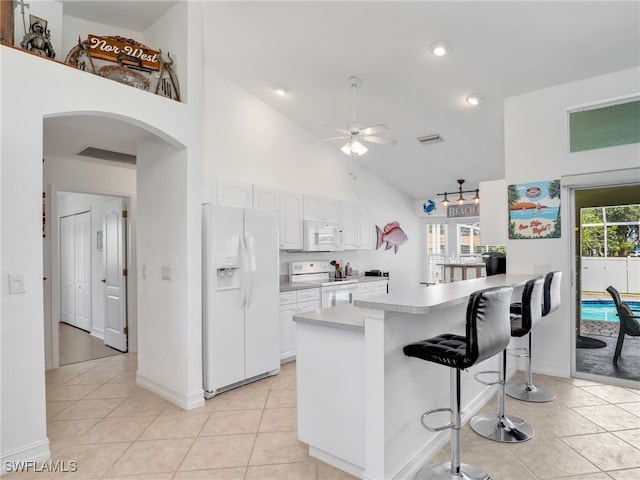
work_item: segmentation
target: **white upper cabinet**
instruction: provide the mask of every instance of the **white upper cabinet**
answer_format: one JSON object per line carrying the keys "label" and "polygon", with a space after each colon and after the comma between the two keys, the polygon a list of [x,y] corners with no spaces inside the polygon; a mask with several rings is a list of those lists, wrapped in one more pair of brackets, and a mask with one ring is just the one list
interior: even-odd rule
{"label": "white upper cabinet", "polygon": [[303,195],[282,191],[280,197],[280,249],[303,249]]}
{"label": "white upper cabinet", "polygon": [[367,207],[363,206],[359,206],[357,211],[358,231],[358,249],[374,249],[374,231],[371,210]]}
{"label": "white upper cabinet", "polygon": [[271,211],[280,212],[280,191],[278,190],[253,185],[253,209],[263,211]]}
{"label": "white upper cabinet", "polygon": [[334,223],[342,223],[342,203],[338,200],[330,199],[319,197],[304,195],[304,220],[329,222]]}
{"label": "white upper cabinet", "polygon": [[207,177],[202,177],[202,203],[217,204],[217,182],[215,178]]}
{"label": "white upper cabinet", "polygon": [[347,202],[342,202],[342,233],[343,247],[346,249],[356,249],[359,247],[358,234],[359,225],[358,220],[358,206],[355,204]]}
{"label": "white upper cabinet", "polygon": [[222,180],[218,180],[217,185],[217,203],[220,205],[244,208],[253,208],[253,187],[251,184],[247,184]]}

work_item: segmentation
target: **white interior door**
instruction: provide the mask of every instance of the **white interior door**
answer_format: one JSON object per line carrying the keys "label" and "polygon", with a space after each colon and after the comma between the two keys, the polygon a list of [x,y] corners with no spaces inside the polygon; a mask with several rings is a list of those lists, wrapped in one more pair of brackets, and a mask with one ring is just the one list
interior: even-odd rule
{"label": "white interior door", "polygon": [[105,266],[104,290],[105,298],[105,315],[104,344],[123,352],[127,352],[126,284],[126,218],[123,218],[123,199],[118,198],[113,200],[108,207],[104,218],[103,229],[103,251]]}
{"label": "white interior door", "polygon": [[85,212],[80,214],[74,215],[75,225],[75,271],[76,293],[75,326],[87,331],[91,331],[92,318],[91,301],[91,212]]}
{"label": "white interior door", "polygon": [[73,215],[60,218],[60,321],[75,326],[75,299],[76,295],[75,288],[75,220]]}

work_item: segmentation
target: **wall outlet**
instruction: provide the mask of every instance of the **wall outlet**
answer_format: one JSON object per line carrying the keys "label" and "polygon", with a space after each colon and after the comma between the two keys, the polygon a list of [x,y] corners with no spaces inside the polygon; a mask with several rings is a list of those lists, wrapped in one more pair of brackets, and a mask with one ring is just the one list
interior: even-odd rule
{"label": "wall outlet", "polygon": [[552,267],[551,263],[535,263],[534,266],[534,274],[545,274],[551,271]]}
{"label": "wall outlet", "polygon": [[10,294],[19,294],[26,293],[25,284],[25,278],[24,274],[9,274],[9,290]]}
{"label": "wall outlet", "polygon": [[162,280],[171,281],[172,277],[171,267],[162,267],[161,270]]}

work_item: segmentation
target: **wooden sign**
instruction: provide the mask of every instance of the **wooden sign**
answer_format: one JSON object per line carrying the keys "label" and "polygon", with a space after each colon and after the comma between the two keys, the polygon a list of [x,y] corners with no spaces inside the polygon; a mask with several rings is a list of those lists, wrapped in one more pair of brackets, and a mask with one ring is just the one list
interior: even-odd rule
{"label": "wooden sign", "polygon": [[132,42],[127,42],[122,38],[116,39],[113,37],[103,37],[88,34],[88,54],[92,57],[114,62],[119,63],[120,65],[151,70],[160,70],[160,52],[149,49],[139,44]]}
{"label": "wooden sign", "polygon": [[478,217],[480,213],[480,208],[479,204],[471,203],[473,204],[465,204],[461,205],[457,204],[447,206],[447,218]]}

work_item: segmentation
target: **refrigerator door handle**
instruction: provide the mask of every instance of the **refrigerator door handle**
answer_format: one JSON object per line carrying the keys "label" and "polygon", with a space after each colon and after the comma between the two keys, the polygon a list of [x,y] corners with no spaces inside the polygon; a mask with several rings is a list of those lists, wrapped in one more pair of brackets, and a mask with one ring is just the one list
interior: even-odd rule
{"label": "refrigerator door handle", "polygon": [[247,304],[247,290],[248,262],[246,244],[244,238],[239,238],[240,257],[241,267],[239,272],[240,276],[240,309],[244,309]]}
{"label": "refrigerator door handle", "polygon": [[245,305],[248,309],[251,303],[253,292],[254,283],[256,267],[255,244],[254,237],[249,234],[245,234],[245,240],[247,256],[247,273],[248,275],[246,289],[246,296]]}

